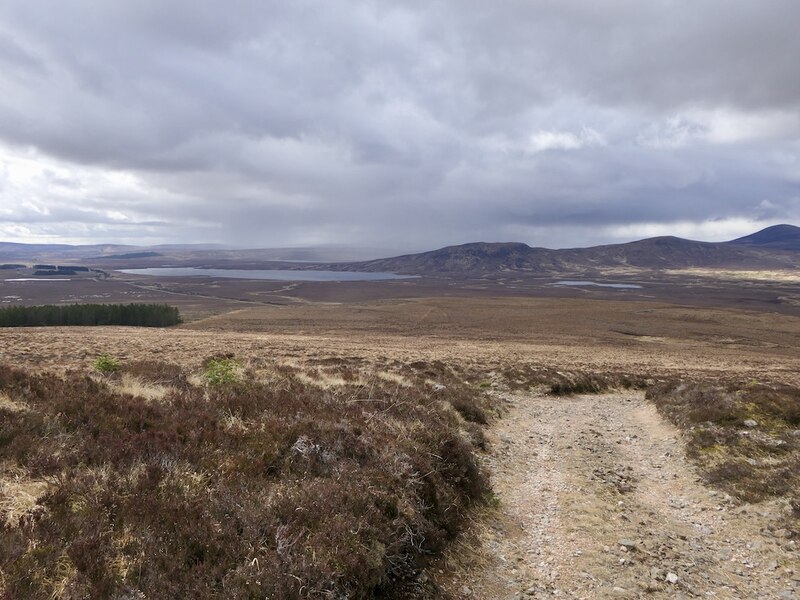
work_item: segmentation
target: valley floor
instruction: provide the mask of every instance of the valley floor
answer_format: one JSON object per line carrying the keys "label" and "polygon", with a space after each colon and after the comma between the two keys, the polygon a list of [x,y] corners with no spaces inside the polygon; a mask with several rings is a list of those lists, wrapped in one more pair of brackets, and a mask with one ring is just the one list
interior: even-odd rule
{"label": "valley floor", "polygon": [[485,523],[476,526],[480,547],[456,550],[451,560],[462,563],[455,576],[443,585],[456,597],[493,598],[684,598],[697,597],[732,598],[798,598],[800,593],[800,548],[775,526],[776,505],[738,505],[725,494],[704,486],[683,454],[681,436],[638,392],[561,398],[530,396],[505,396],[510,411],[490,432],[494,449],[487,458],[499,507]]}

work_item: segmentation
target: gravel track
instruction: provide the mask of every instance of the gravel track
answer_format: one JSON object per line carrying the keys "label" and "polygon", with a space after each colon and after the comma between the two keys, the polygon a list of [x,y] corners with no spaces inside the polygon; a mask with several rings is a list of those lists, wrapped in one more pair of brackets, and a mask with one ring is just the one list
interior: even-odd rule
{"label": "gravel track", "polygon": [[442,586],[456,597],[497,599],[514,598],[800,598],[800,552],[776,525],[777,505],[738,506],[731,498],[702,484],[695,469],[683,455],[681,435],[637,392],[562,398],[504,395],[509,411],[490,432],[493,450],[487,458],[499,507],[479,533],[478,568],[463,569]]}

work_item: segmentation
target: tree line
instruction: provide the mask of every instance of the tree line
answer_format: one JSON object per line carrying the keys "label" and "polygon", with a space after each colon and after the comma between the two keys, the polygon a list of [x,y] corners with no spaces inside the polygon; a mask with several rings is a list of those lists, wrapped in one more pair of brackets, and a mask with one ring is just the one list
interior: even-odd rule
{"label": "tree line", "polygon": [[0,327],[29,326],[90,326],[117,325],[151,327],[165,327],[181,323],[182,321],[177,307],[161,304],[74,304],[69,305],[17,306],[0,308]]}

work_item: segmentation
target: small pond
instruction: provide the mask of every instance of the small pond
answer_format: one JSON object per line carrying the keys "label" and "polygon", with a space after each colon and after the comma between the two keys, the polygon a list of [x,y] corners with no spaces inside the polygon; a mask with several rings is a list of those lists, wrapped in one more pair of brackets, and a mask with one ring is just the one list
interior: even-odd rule
{"label": "small pond", "polygon": [[574,280],[562,280],[548,285],[557,286],[572,286],[576,287],[587,286],[592,286],[622,289],[641,289],[642,285],[618,283],[606,283],[590,281]]}

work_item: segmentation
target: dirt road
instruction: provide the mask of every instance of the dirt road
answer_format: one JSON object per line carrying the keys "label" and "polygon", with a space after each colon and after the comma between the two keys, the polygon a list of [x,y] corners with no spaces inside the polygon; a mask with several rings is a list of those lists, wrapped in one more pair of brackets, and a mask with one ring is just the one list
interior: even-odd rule
{"label": "dirt road", "polygon": [[456,596],[486,599],[537,598],[690,598],[694,597],[800,599],[800,553],[796,543],[775,527],[774,506],[739,506],[724,494],[704,486],[684,456],[679,431],[664,421],[640,394],[630,393],[568,398],[506,396],[510,411],[491,431],[494,450],[487,459],[498,499],[497,513],[481,528],[479,558],[444,586]]}

